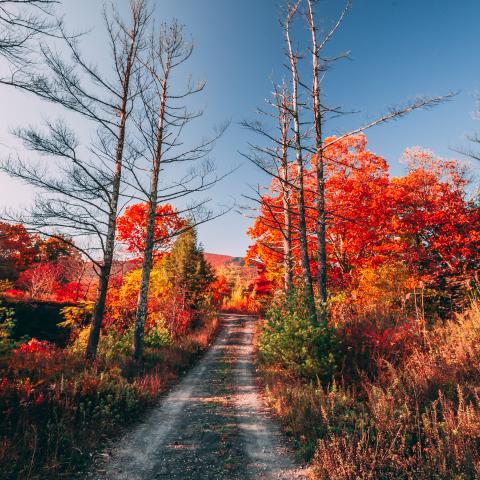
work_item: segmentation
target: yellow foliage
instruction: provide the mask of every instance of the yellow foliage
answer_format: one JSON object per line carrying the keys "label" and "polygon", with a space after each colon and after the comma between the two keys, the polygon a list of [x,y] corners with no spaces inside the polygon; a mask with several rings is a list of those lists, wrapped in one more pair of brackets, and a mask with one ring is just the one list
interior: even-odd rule
{"label": "yellow foliage", "polygon": [[[142,273],[140,268],[131,271],[124,276],[122,284],[118,290],[116,298],[112,303],[112,306],[127,309],[135,308],[137,302]],[[162,269],[156,266],[155,266],[151,272],[149,290],[149,298],[157,298],[162,296],[169,291],[170,285]]]}
{"label": "yellow foliage", "polygon": [[60,311],[65,320],[57,325],[66,328],[78,328],[83,326],[88,323],[90,319],[93,314],[94,308],[94,303],[89,301],[84,301],[77,304],[78,305],[65,307]]}
{"label": "yellow foliage", "polygon": [[368,266],[359,269],[358,276],[357,287],[352,291],[352,295],[356,302],[365,306],[370,305],[380,305],[386,307],[391,307],[402,302],[406,299],[408,292],[416,288],[418,282],[404,263],[399,262],[397,263],[387,263],[376,267]]}
{"label": "yellow foliage", "polygon": [[73,344],[69,347],[72,351],[79,352],[84,352],[86,349],[88,342],[90,331],[90,326],[86,326],[80,330]]}

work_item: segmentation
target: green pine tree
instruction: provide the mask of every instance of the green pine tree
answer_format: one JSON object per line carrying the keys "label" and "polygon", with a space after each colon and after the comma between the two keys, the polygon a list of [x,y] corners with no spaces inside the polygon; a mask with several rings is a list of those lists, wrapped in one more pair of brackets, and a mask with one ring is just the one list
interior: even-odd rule
{"label": "green pine tree", "polygon": [[181,308],[185,310],[189,310],[195,313],[201,310],[205,307],[208,299],[206,292],[207,288],[215,279],[215,275],[210,265],[205,259],[202,246],[198,244],[197,233],[195,228],[190,228],[179,236],[175,242],[170,253],[164,263],[165,275],[172,285],[175,291],[180,295],[182,303]]}

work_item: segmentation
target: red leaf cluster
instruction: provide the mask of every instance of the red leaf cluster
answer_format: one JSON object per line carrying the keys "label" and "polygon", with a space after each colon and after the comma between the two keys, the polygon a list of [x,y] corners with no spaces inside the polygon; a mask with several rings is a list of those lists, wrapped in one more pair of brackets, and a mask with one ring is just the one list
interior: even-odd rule
{"label": "red leaf cluster", "polygon": [[[128,252],[133,254],[137,257],[141,257],[144,250],[148,212],[148,203],[137,203],[126,208],[125,212],[117,221],[117,239],[121,242],[125,244]],[[156,244],[154,254],[158,258],[171,246],[173,237],[184,225],[184,221],[170,204],[158,205],[156,211],[156,217],[154,237]]]}
{"label": "red leaf cluster", "polygon": [[[390,177],[387,161],[367,149],[365,136],[362,134],[346,138],[328,147],[325,151],[328,275],[331,290],[355,287],[358,272],[363,268],[375,268],[384,264],[402,263],[409,266],[413,276],[428,285],[443,289],[446,279],[477,271],[480,266],[480,209],[466,194],[467,181],[464,169],[457,161],[435,157],[431,152],[417,148],[406,150],[404,160],[408,168],[406,175],[399,177]],[[263,196],[259,215],[248,233],[255,242],[249,249],[247,258],[259,261],[265,266],[267,277],[280,285],[283,273],[282,229],[284,224],[282,189],[274,178],[267,194]],[[311,168],[305,170],[305,198],[312,273],[316,272],[315,206],[316,202],[316,179],[313,156]],[[292,213],[295,268],[299,271],[299,246],[297,230],[297,213],[294,208]],[[334,137],[324,141],[331,143]],[[293,206],[296,201],[293,190]],[[295,174],[293,165],[291,175]]]}

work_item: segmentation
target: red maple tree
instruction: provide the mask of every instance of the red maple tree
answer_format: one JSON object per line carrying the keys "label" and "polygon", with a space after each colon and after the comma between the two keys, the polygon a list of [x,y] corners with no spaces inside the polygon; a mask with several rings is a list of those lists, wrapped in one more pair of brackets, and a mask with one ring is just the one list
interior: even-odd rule
{"label": "red maple tree", "polygon": [[[144,250],[147,220],[148,207],[148,203],[138,203],[127,207],[124,214],[117,220],[117,239],[121,242],[125,244],[128,252],[134,254],[137,258],[142,256]],[[179,232],[186,223],[179,215],[172,205],[168,204],[158,206],[156,211],[155,236],[155,242],[156,242],[154,254],[157,258],[163,254],[171,245],[175,234]]]}

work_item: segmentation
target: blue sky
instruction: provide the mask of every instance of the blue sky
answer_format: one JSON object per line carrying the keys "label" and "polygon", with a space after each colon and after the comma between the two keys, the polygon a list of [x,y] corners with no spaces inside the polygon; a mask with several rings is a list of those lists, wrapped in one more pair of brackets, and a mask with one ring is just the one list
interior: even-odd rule
{"label": "blue sky", "polygon": [[[475,95],[480,92],[480,62],[477,49],[480,44],[480,1],[472,0],[353,0],[353,7],[342,28],[329,47],[331,53],[349,50],[352,59],[337,65],[328,74],[324,83],[329,103],[361,112],[331,124],[329,134],[357,126],[393,105],[397,105],[418,95],[440,95],[453,90],[461,92],[453,100],[432,110],[417,112],[400,121],[374,129],[367,134],[370,149],[388,159],[395,175],[403,171],[398,161],[405,147],[421,145],[444,157],[455,156],[451,149],[465,144],[465,134],[480,129],[480,122],[474,118]],[[196,47],[189,69],[195,78],[207,80],[207,87],[200,102],[206,107],[206,115],[189,134],[192,139],[207,133],[214,124],[230,119],[231,125],[212,156],[221,170],[237,164],[240,168],[208,194],[218,204],[235,201],[242,202],[242,195],[249,192],[249,184],[265,183],[265,178],[239,155],[251,136],[238,125],[241,120],[254,117],[255,107],[261,106],[271,91],[271,79],[278,79],[284,74],[282,33],[278,25],[279,4],[278,0],[153,0],[157,18],[165,22],[177,17],[193,37]],[[3,114],[0,119],[0,154],[7,154],[16,146],[8,129],[26,123],[33,124],[59,113],[53,107],[1,86],[0,98]],[[200,228],[200,238],[207,251],[242,256],[250,240],[244,234],[251,221],[234,212]],[[70,27],[81,30],[94,27],[83,47],[93,61],[103,64],[107,58],[101,23],[99,0],[64,0],[65,20]],[[0,177],[0,205],[17,207],[28,204],[33,192],[4,177]],[[344,4],[343,0],[320,0],[321,23],[329,26]],[[300,45],[308,32],[300,23],[295,30],[295,37]],[[118,0],[121,9],[125,10],[126,0]],[[81,129],[82,125],[72,118],[73,125]],[[474,164],[473,169],[478,174],[480,167]]]}

